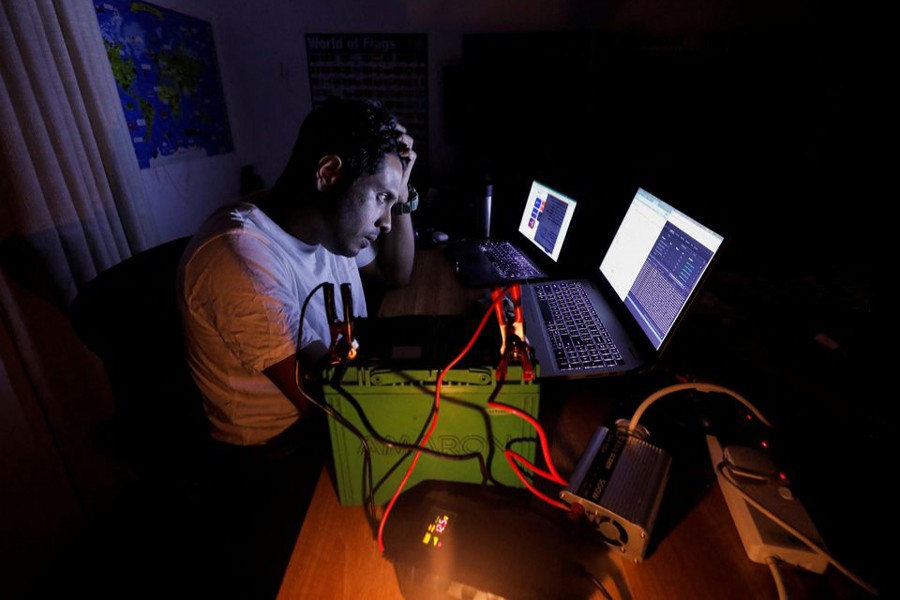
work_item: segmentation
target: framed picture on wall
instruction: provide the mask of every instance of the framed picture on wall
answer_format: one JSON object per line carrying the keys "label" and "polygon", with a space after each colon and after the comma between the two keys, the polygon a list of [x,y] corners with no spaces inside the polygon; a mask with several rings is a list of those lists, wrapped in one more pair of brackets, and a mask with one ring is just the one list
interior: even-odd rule
{"label": "framed picture on wall", "polygon": [[105,0],[95,4],[100,30],[113,73],[140,168],[144,169],[187,158],[211,156],[234,151],[211,25],[206,21],[148,3],[129,0]]}
{"label": "framed picture on wall", "polygon": [[414,138],[418,165],[412,175],[428,173],[427,49],[427,34],[329,34],[307,33],[306,40],[308,67],[313,107],[317,107],[330,96],[357,99],[375,98],[383,102],[387,109],[394,113]]}

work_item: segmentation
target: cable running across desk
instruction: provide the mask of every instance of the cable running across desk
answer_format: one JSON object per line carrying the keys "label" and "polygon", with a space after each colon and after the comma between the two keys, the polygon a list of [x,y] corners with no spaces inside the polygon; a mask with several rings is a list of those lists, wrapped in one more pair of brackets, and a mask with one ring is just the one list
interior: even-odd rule
{"label": "cable running across desk", "polygon": [[[484,327],[487,321],[494,311],[496,306],[502,301],[502,294],[492,302],[469,341],[463,349],[448,365],[441,370],[436,382],[434,409],[430,425],[421,443],[424,447],[435,428],[439,414],[440,394],[443,380],[447,372],[466,355],[474,344]],[[379,550],[383,553],[385,549],[383,539],[384,526],[391,510],[413,471],[422,452],[418,449],[404,477],[384,511],[378,531],[378,540]]]}

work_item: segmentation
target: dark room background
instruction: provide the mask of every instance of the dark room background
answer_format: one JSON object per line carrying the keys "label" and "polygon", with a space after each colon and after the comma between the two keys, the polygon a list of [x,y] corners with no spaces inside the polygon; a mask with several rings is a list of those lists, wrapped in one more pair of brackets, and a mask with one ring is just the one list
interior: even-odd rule
{"label": "dark room background", "polygon": [[[460,2],[389,0],[379,2],[307,0],[158,0],[154,3],[211,22],[235,151],[139,171],[160,243],[190,234],[213,209],[240,196],[241,169],[250,165],[266,187],[276,180],[311,104],[305,33],[425,33],[428,41],[428,164],[416,176],[427,197],[420,223],[463,234],[484,178],[493,180],[498,234],[505,231],[534,177],[580,199],[576,239],[590,240],[567,250],[572,269],[597,264],[599,250],[638,185],[716,227],[729,240],[714,293],[745,318],[748,331],[764,320],[783,328],[800,365],[768,353],[747,364],[726,364],[729,373],[747,375],[747,387],[795,435],[791,454],[807,473],[814,516],[823,518],[824,539],[873,548],[889,521],[883,479],[872,463],[883,462],[887,433],[896,420],[882,391],[888,367],[874,348],[892,348],[891,340],[879,341],[875,334],[894,329],[880,323],[885,293],[882,278],[888,221],[883,213],[894,190],[882,186],[895,153],[888,139],[890,72],[879,18],[862,7],[810,0],[783,2],[736,0],[649,2],[637,0],[468,0]],[[2,551],[1,596],[26,582],[82,522],[115,499],[122,474],[91,447],[91,420],[53,422],[47,429],[67,444],[32,440],[34,419],[54,419],[54,410],[17,405],[5,353],[0,376],[3,470],[0,491]],[[93,361],[69,331],[61,331],[46,367],[59,360]],[[838,354],[813,341],[822,334],[842,345]],[[876,569],[862,561],[852,565],[879,585]],[[798,395],[792,377],[811,385]],[[33,476],[43,483],[27,490]],[[95,406],[85,414],[103,416]]]}

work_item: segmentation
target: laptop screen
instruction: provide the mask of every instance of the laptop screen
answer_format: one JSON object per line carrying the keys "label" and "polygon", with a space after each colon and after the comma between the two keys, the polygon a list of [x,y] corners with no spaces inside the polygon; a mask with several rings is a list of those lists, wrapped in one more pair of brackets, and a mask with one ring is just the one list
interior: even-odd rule
{"label": "laptop screen", "polygon": [[723,237],[639,187],[600,265],[600,270],[654,347],[659,351],[677,319],[692,298],[705,271],[722,244]]}
{"label": "laptop screen", "polygon": [[570,225],[576,204],[575,200],[542,184],[533,180],[519,226],[519,232],[551,259],[557,262]]}

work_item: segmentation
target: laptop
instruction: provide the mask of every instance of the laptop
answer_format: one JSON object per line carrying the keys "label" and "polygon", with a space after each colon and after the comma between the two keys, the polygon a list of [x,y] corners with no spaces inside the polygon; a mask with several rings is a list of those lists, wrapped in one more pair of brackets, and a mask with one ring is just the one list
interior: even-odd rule
{"label": "laptop", "polygon": [[594,276],[589,278],[531,282],[522,286],[522,303],[526,336],[540,364],[540,378],[612,376],[634,372],[653,365],[670,340],[674,330],[698,292],[710,266],[721,250],[724,240],[722,236],[642,188],[638,188]]}
{"label": "laptop", "polygon": [[508,285],[512,283],[548,279],[547,269],[558,262],[570,226],[576,203],[574,199],[535,180],[525,201],[518,229],[519,236],[516,241],[504,239],[464,239],[448,244],[445,253],[463,285],[470,287],[494,287]]}

